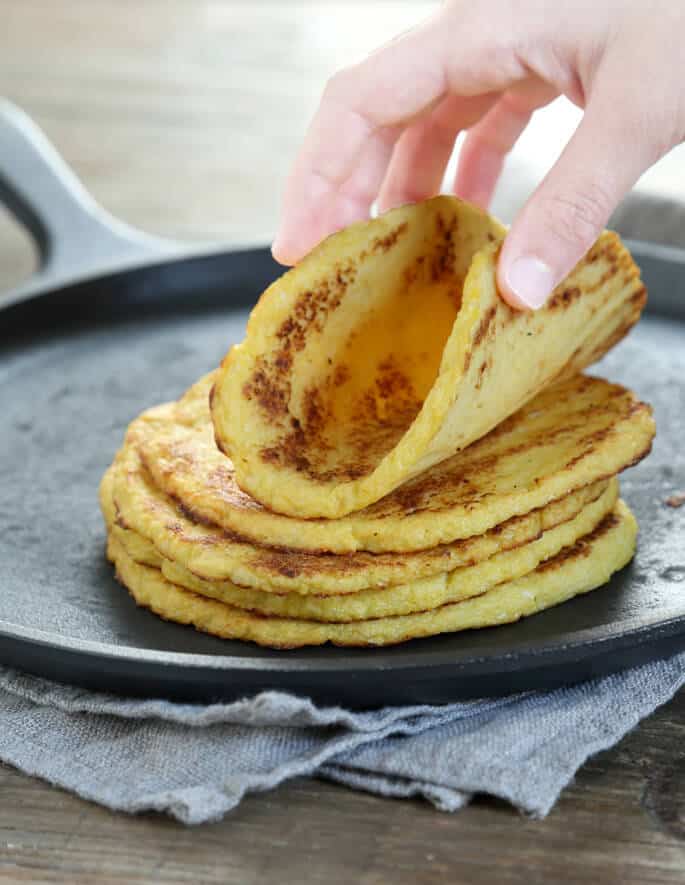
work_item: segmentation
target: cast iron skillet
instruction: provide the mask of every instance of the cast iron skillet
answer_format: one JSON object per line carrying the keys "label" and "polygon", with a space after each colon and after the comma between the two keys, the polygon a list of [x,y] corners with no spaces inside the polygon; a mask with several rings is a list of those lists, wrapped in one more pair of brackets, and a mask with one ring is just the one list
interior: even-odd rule
{"label": "cast iron skillet", "polygon": [[177,396],[198,376],[216,365],[231,343],[242,336],[247,309],[279,271],[266,248],[229,249],[192,247],[147,236],[112,218],[94,203],[34,125],[16,107],[0,106],[0,197],[33,234],[41,259],[40,271],[26,283],[0,297],[0,453],[0,663],[58,680],[114,692],[192,700],[229,699],[270,688],[303,693],[320,702],[366,707],[384,704],[431,702],[556,686],[620,669],[685,648],[685,510],[668,507],[664,500],[685,488],[685,390],[685,253],[652,245],[632,244],[650,290],[650,311],[630,337],[598,369],[604,375],[630,385],[654,405],[660,432],[651,457],[625,476],[621,488],[642,526],[637,559],[604,588],[514,625],[418,640],[386,650],[313,649],[285,652],[262,650],[250,644],[218,640],[163,621],[136,606],[114,579],[103,555],[104,533],[97,505],[97,485],[131,418],[145,407]]}

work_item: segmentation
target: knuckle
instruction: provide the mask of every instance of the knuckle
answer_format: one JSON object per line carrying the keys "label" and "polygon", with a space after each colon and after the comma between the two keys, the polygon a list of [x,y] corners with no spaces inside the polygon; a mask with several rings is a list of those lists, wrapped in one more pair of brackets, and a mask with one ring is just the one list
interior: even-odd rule
{"label": "knuckle", "polygon": [[352,69],[348,67],[343,67],[330,76],[325,85],[324,92],[324,99],[337,104],[346,104],[350,93],[350,86],[352,73]]}
{"label": "knuckle", "polygon": [[[685,115],[665,113],[660,109],[655,110],[648,107],[635,128],[638,139],[637,143],[641,145],[644,152],[643,165],[651,166],[682,141],[685,134],[684,125]],[[643,134],[647,132],[647,138]]]}
{"label": "knuckle", "polygon": [[631,90],[625,102],[626,108],[621,115],[611,123],[611,137],[616,144],[623,146],[624,154],[644,166],[651,165],[672,147],[672,116],[659,106],[651,106],[649,102],[645,102]]}

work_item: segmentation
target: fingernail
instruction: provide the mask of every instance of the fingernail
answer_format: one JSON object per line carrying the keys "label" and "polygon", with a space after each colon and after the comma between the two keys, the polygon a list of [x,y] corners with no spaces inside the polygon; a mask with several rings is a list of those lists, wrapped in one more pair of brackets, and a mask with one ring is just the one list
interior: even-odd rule
{"label": "fingernail", "polygon": [[290,259],[287,241],[279,232],[274,239],[271,248],[272,255],[275,260],[283,264],[288,264],[292,263],[289,259]]}
{"label": "fingernail", "polygon": [[550,295],[555,285],[555,278],[552,270],[546,263],[534,256],[527,255],[518,258],[513,262],[505,275],[505,281],[510,290],[523,305],[531,309],[536,310],[543,306]]}

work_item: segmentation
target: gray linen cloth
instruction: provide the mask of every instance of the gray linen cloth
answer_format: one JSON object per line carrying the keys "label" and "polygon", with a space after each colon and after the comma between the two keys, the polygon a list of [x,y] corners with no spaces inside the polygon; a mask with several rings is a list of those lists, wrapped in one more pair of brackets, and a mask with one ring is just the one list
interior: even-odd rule
{"label": "gray linen cloth", "polygon": [[[685,654],[569,688],[439,706],[417,706],[356,713],[337,708],[317,708],[310,701],[274,692],[230,704],[198,705],[124,699],[55,684],[0,668],[0,759],[20,769],[111,808],[133,813],[151,810],[165,812],[187,824],[216,820],[235,807],[247,792],[269,790],[290,777],[315,774],[352,787],[394,797],[422,796],[445,812],[462,808],[476,792],[502,797],[529,814],[541,816],[547,813],[585,759],[615,743],[644,717],[671,698],[685,680]],[[614,215],[613,225],[626,235],[681,245],[685,239],[681,208],[632,198]]]}
{"label": "gray linen cloth", "polygon": [[22,770],[109,807],[127,812],[164,811],[188,825],[216,820],[236,806],[247,792],[267,790],[294,776],[318,775],[356,788],[392,797],[423,796],[443,811],[456,811],[476,793],[494,794],[535,816],[544,816],[587,757],[614,744],[643,717],[668,700],[685,681],[685,654],[569,688],[438,706],[416,706],[355,713],[338,708],[318,708],[306,699],[271,692],[231,704],[199,705],[123,699],[62,686],[7,670],[0,671],[0,758]]}

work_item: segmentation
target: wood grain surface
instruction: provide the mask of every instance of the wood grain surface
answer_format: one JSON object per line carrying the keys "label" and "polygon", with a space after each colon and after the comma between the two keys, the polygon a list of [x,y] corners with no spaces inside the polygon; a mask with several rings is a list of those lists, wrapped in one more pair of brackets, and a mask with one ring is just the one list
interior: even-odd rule
{"label": "wood grain surface", "polygon": [[505,885],[549,885],[553,883],[620,885],[652,885],[685,882],[685,762],[682,751],[685,728],[685,694],[644,722],[617,747],[588,762],[547,819],[538,822],[520,816],[503,803],[482,799],[456,814],[443,814],[421,801],[383,799],[316,780],[295,780],[272,792],[248,797],[240,807],[220,823],[190,829],[152,814],[133,818],[103,810],[6,768],[0,768],[0,880],[13,882],[114,883],[222,883],[226,885],[255,885],[270,882],[321,885],[421,885],[438,882]]}
{"label": "wood grain surface", "polygon": [[[203,0],[4,0],[0,8],[0,81],[3,93],[26,109],[37,120],[97,198],[112,212],[150,231],[181,237],[210,237],[235,242],[265,241],[275,228],[283,177],[327,76],[425,15],[435,5],[427,2],[207,2]],[[314,780],[292,782],[274,792],[250,797],[220,824],[189,829],[155,815],[132,818],[103,810],[6,767],[0,767],[0,880],[10,882],[305,883],[502,883],[685,883],[685,695],[680,695],[612,750],[588,762],[546,821],[525,820],[503,803],[482,799],[455,815],[441,814],[420,801],[386,800]],[[29,238],[4,214],[0,216],[0,286],[6,286],[30,272],[35,261]]]}

